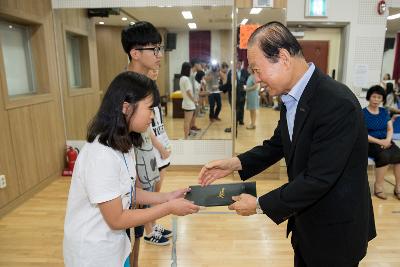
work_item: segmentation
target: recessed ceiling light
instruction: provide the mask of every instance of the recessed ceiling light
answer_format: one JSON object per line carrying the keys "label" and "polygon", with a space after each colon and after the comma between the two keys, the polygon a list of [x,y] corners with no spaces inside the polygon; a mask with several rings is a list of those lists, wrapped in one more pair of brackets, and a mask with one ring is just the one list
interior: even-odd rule
{"label": "recessed ceiling light", "polygon": [[128,20],[127,17],[122,17],[121,20],[123,21],[127,21]]}
{"label": "recessed ceiling light", "polygon": [[184,18],[187,19],[193,19],[193,17],[191,11],[183,11],[181,12]]}
{"label": "recessed ceiling light", "polygon": [[130,25],[134,25],[136,23],[132,21],[131,20]]}
{"label": "recessed ceiling light", "polygon": [[105,23],[102,21],[99,22],[100,25],[104,25]]}
{"label": "recessed ceiling light", "polygon": [[243,25],[245,25],[248,21],[247,17],[246,19],[245,17],[241,22],[240,24]]}
{"label": "recessed ceiling light", "polygon": [[7,26],[11,29],[14,27],[11,25]]}
{"label": "recessed ceiling light", "polygon": [[387,17],[387,20],[392,20],[400,18],[400,13],[398,13]]}
{"label": "recessed ceiling light", "polygon": [[196,29],[197,27],[196,23],[188,23],[189,28],[192,29]]}
{"label": "recessed ceiling light", "polygon": [[259,14],[262,10],[262,8],[252,8],[250,12],[250,14]]}

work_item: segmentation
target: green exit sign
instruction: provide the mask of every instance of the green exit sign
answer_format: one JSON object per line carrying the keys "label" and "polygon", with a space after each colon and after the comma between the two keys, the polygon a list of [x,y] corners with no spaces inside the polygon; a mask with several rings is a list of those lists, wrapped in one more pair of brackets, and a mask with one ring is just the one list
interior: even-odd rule
{"label": "green exit sign", "polygon": [[306,4],[305,12],[305,16],[310,17],[326,17],[327,15],[327,0],[305,0]]}

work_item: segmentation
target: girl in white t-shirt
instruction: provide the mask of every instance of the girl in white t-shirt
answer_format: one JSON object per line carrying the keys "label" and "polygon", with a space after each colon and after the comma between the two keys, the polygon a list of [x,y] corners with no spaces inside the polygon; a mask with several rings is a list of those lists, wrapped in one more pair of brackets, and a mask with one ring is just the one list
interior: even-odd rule
{"label": "girl in white t-shirt", "polygon": [[194,98],[193,93],[193,89],[192,84],[190,80],[191,64],[188,62],[183,62],[181,69],[181,75],[179,83],[180,90],[183,98],[182,103],[182,108],[184,111],[184,138],[187,139],[189,135],[191,125],[194,125],[193,121],[194,119],[194,112],[196,108],[197,101]]}
{"label": "girl in white t-shirt", "polygon": [[[125,229],[146,223],[170,214],[181,216],[197,212],[199,207],[183,198],[188,189],[182,189],[167,193],[160,193],[148,192],[135,187],[136,176],[134,155],[132,147],[141,143],[140,133],[145,131],[150,126],[153,115],[153,107],[156,101],[153,97],[156,89],[155,83],[145,76],[131,72],[124,72],[116,77],[111,83],[104,97],[98,112],[90,124],[87,136],[87,141],[77,159],[73,173],[67,206],[64,229],[64,242],[63,246],[64,262],[67,267],[97,267],[122,266],[129,261],[131,246]],[[129,207],[135,208],[137,204],[159,204],[147,209],[129,209]]]}

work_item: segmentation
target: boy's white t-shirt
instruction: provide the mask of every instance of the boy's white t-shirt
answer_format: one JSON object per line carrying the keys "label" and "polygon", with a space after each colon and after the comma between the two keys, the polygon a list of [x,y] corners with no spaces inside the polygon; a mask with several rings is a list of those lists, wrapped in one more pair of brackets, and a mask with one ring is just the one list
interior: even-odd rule
{"label": "boy's white t-shirt", "polygon": [[[123,266],[131,251],[131,245],[125,230],[112,230],[105,221],[100,211],[98,204],[121,197],[123,209],[129,209],[132,182],[131,177],[136,178],[135,161],[133,149],[129,153],[123,154],[99,143],[97,139],[92,143],[86,143],[80,153],[75,164],[68,198],[64,229],[63,253],[65,266],[70,267],[96,267]],[[125,165],[124,156],[127,164]]]}
{"label": "boy's white t-shirt", "polygon": [[[158,140],[163,146],[166,150],[171,151],[171,144],[165,129],[163,119],[162,111],[159,106],[157,106],[153,108],[154,113],[154,117],[152,121],[152,127],[154,134]],[[160,152],[154,147],[154,153],[156,157],[157,165],[158,168],[164,167],[170,163],[170,155],[167,159],[162,159],[161,156]]]}

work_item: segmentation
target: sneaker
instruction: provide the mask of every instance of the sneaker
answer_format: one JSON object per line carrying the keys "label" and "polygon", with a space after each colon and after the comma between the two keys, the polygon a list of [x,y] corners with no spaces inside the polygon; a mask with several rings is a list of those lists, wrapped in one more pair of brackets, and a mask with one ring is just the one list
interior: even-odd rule
{"label": "sneaker", "polygon": [[162,235],[161,233],[157,231],[153,231],[150,236],[144,236],[144,241],[147,243],[160,246],[164,246],[170,244],[170,240]]}
{"label": "sneaker", "polygon": [[192,125],[191,130],[195,131],[199,131],[202,129],[197,127],[197,126],[193,126]]}
{"label": "sneaker", "polygon": [[160,232],[163,236],[169,238],[170,236],[171,238],[173,234],[172,231],[169,230],[164,228],[162,225],[158,224],[154,225],[154,231]]}

